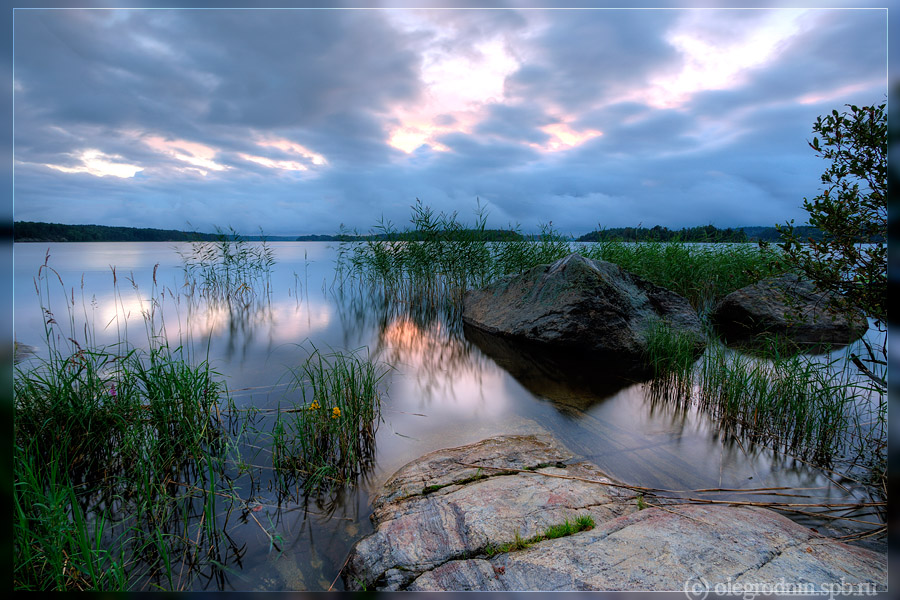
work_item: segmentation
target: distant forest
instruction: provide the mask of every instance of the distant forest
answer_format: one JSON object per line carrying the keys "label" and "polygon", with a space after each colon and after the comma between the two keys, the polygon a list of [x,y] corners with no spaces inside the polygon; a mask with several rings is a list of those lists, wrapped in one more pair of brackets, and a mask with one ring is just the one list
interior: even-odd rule
{"label": "distant forest", "polygon": [[[220,238],[220,234],[191,232],[150,228],[116,227],[97,225],[71,225],[39,222],[17,221],[13,226],[14,242],[54,242],[213,241]],[[712,225],[708,225],[674,230],[659,225],[651,228],[637,227],[609,228],[589,233],[578,238],[581,242],[602,241],[667,241],[733,243],[761,241],[778,242],[781,236],[774,227],[757,226],[720,229]],[[354,235],[338,234],[334,235],[266,236],[269,241],[360,241],[388,239],[385,234]],[[513,231],[493,229],[484,231],[464,230],[454,233],[453,238],[474,239],[477,232],[484,241],[513,241],[537,237]],[[407,241],[424,239],[424,232],[413,231],[392,233],[389,239]],[[801,238],[821,239],[821,232],[814,227],[798,226],[794,229]],[[242,236],[244,240],[254,241],[262,239],[261,235]]]}
{"label": "distant forest", "polygon": [[[672,230],[659,226],[648,228],[639,227],[609,228],[592,232],[578,238],[577,241],[587,242],[606,241],[655,241],[668,242],[677,241],[695,243],[700,242],[723,243],[741,243],[762,241],[771,242],[781,242],[781,235],[775,227],[767,226],[753,226],[721,229],[710,225]],[[795,232],[802,238],[822,239],[821,231],[812,226],[795,226]]]}
{"label": "distant forest", "polygon": [[658,225],[651,228],[636,227],[610,228],[591,232],[576,239],[581,242],[612,241],[653,241],[668,242],[672,241],[691,242],[740,243],[749,241],[747,234],[741,229],[720,229],[710,225],[672,230]]}
{"label": "distant forest", "polygon": [[38,222],[18,221],[13,224],[14,242],[108,242],[131,241],[207,241],[216,239],[216,235],[208,234],[148,228],[118,227],[95,225],[72,225]]}

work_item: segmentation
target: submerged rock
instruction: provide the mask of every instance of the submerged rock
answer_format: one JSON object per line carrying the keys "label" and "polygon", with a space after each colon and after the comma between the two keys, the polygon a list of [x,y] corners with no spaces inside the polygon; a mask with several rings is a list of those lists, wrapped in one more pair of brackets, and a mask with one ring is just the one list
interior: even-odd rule
{"label": "submerged rock", "polygon": [[482,331],[523,345],[532,353],[552,353],[560,363],[569,357],[590,362],[595,372],[603,371],[623,376],[647,375],[650,371],[644,360],[648,333],[657,322],[666,320],[675,331],[686,333],[694,339],[697,353],[705,347],[705,337],[699,315],[683,297],[629,273],[613,263],[591,260],[575,253],[550,264],[537,266],[518,275],[505,278],[479,290],[471,290],[465,295],[463,317],[465,323]]}
{"label": "submerged rock", "polygon": [[[687,585],[714,590],[716,585],[812,585],[869,584],[873,590],[886,587],[886,556],[823,537],[767,509],[686,504],[638,508],[635,496],[587,462],[567,463],[573,456],[547,435],[501,436],[466,446],[431,453],[397,471],[375,502],[375,532],[355,544],[343,573],[346,589],[407,590],[685,590]],[[524,549],[496,553],[491,551],[518,538],[526,540],[567,519],[571,521],[581,515],[591,515],[596,527],[567,536],[538,542]]]}
{"label": "submerged rock", "polygon": [[711,320],[729,344],[755,346],[772,337],[780,338],[798,345],[811,347],[831,345],[846,345],[861,337],[868,330],[868,323],[864,313],[857,309],[845,314],[834,311],[830,305],[831,295],[819,292],[811,281],[799,278],[795,273],[763,280],[727,295],[712,311]]}

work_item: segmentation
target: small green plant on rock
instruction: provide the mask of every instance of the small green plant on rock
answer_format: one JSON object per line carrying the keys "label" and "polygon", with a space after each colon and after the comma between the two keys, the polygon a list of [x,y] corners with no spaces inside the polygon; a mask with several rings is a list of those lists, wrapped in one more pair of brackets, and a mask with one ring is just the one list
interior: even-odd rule
{"label": "small green plant on rock", "polygon": [[560,538],[591,529],[596,525],[591,515],[579,515],[573,522],[566,518],[563,523],[548,527],[544,532],[524,540],[517,529],[514,535],[514,540],[505,544],[494,546],[490,543],[485,546],[484,553],[489,558],[498,554],[511,552],[525,549],[541,541]]}

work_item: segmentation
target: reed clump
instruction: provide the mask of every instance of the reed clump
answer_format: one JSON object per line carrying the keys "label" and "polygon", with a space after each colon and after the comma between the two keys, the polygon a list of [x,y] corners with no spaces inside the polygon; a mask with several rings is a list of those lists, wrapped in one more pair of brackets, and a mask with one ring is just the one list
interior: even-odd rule
{"label": "reed clump", "polygon": [[840,360],[827,360],[799,353],[792,345],[772,341],[770,357],[762,358],[734,352],[719,344],[712,345],[700,364],[698,398],[698,405],[719,420],[725,430],[805,459],[812,459],[821,464],[830,464],[831,458],[840,452],[855,431],[854,411],[859,407],[862,391],[858,382]]}
{"label": "reed clump", "polygon": [[483,286],[503,276],[521,272],[538,265],[550,263],[576,251],[588,258],[616,263],[626,270],[683,296],[698,310],[705,311],[726,294],[766,277],[784,272],[786,268],[778,251],[766,245],[746,244],[717,245],[674,242],[632,242],[610,241],[576,243],[549,224],[540,225],[538,235],[524,236],[518,226],[492,235],[504,241],[488,241],[487,214],[483,207],[477,206],[475,225],[467,226],[460,222],[457,213],[437,214],[418,200],[411,208],[410,228],[399,230],[391,223],[381,222],[365,242],[341,242],[337,272],[391,290],[415,289],[418,293],[446,299],[448,303],[458,303],[466,289]]}
{"label": "reed clump", "polygon": [[388,372],[385,366],[360,355],[360,351],[324,353],[314,347],[311,355],[298,369],[292,370],[289,391],[294,394],[299,391],[301,400],[287,410],[280,410],[273,428],[272,438],[273,466],[281,471],[298,471],[304,475],[304,485],[308,490],[326,483],[343,483],[352,480],[366,470],[374,460],[375,435],[380,418],[381,396],[380,382]]}
{"label": "reed clump", "polygon": [[[828,465],[835,456],[849,452],[851,446],[877,448],[885,430],[873,427],[863,428],[862,423],[873,421],[870,406],[883,404],[884,398],[872,397],[874,390],[866,387],[845,359],[802,354],[795,345],[783,340],[770,339],[766,353],[753,355],[730,350],[712,336],[705,352],[698,359],[688,339],[662,321],[648,331],[648,350],[645,359],[654,372],[654,379],[648,384],[654,396],[681,403],[692,402],[713,417],[724,431],[805,459]],[[858,439],[864,435],[870,443],[861,444]]]}
{"label": "reed clump", "polygon": [[687,299],[693,307],[702,313],[708,312],[714,304],[733,291],[755,283],[764,278],[784,273],[787,269],[778,250],[766,244],[716,244],[672,242],[639,242],[601,241],[579,246],[579,251],[588,257],[615,263],[632,273],[679,294]]}
{"label": "reed clump", "polygon": [[[175,350],[163,346],[144,351],[133,349],[120,353],[113,348],[79,349],[71,356],[56,352],[28,368],[17,367],[15,380],[14,451],[15,494],[14,546],[17,558],[14,568],[14,588],[26,590],[123,590],[161,569],[160,554],[195,552],[195,546],[179,523],[191,503],[165,493],[171,483],[194,478],[189,473],[207,469],[219,460],[223,431],[214,413],[222,387],[206,364],[191,365]],[[135,557],[149,553],[156,556],[135,572]]]}
{"label": "reed clump", "polygon": [[275,263],[274,250],[267,243],[264,236],[259,244],[250,242],[231,227],[226,231],[217,226],[215,241],[192,241],[188,250],[177,250],[183,262],[186,287],[198,290],[205,298],[223,301],[239,301],[248,302],[254,300],[260,295],[267,296],[270,291],[270,281],[272,269]]}
{"label": "reed clump", "polygon": [[[156,287],[148,303],[132,281],[140,302],[147,340],[141,348],[129,342],[126,309],[114,276],[117,343],[97,344],[88,308],[84,307],[83,333],[76,317],[75,296],[45,261],[35,282],[45,327],[46,348],[20,360],[14,371],[14,452],[13,587],[17,590],[191,590],[200,582],[225,588],[228,565],[240,563],[247,547],[229,537],[231,509],[242,506],[275,546],[280,538],[252,514],[234,486],[239,477],[267,467],[249,464],[241,454],[249,436],[283,438],[262,451],[273,451],[282,465],[299,456],[284,449],[314,448],[325,461],[316,464],[306,482],[308,490],[339,477],[344,481],[364,470],[374,455],[374,435],[381,391],[376,389],[383,374],[354,353],[326,355],[316,352],[294,376],[307,401],[299,426],[281,414],[272,431],[259,431],[255,424],[258,410],[237,410],[220,374],[193,352],[193,341],[178,328],[182,345],[170,347]],[[50,307],[51,280],[58,280],[68,315],[58,320]]]}

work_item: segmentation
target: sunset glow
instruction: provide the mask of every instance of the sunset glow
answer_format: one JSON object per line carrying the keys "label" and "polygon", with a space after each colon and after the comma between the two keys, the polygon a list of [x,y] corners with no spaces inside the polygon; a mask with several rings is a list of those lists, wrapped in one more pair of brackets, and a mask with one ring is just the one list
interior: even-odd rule
{"label": "sunset glow", "polygon": [[217,163],[213,159],[217,153],[215,149],[206,145],[186,140],[176,139],[172,140],[157,136],[148,136],[144,138],[146,144],[155,150],[170,157],[193,166],[204,176],[210,171],[225,171],[227,166]]}
{"label": "sunset glow", "polygon": [[574,131],[568,124],[562,123],[557,123],[540,128],[552,136],[552,140],[542,146],[536,144],[533,146],[549,151],[556,151],[563,150],[580,145],[585,142],[596,137],[603,135],[601,131],[591,129],[587,129],[582,131]]}
{"label": "sunset glow", "polygon": [[83,162],[81,166],[71,167],[46,163],[44,166],[66,173],[87,173],[99,177],[110,176],[120,178],[133,178],[137,172],[144,171],[143,167],[118,161],[122,160],[122,156],[109,156],[96,149],[88,149],[79,153],[74,157]]}
{"label": "sunset glow", "polygon": [[256,144],[263,147],[272,147],[290,153],[296,154],[310,161],[314,165],[320,166],[328,164],[325,157],[320,154],[314,152],[299,144],[284,138],[263,138],[256,141]]}

